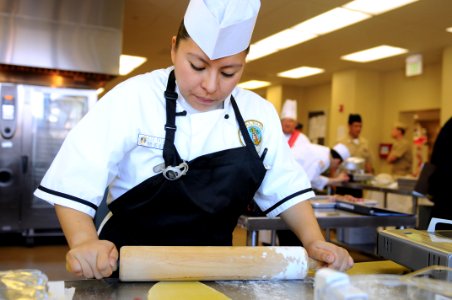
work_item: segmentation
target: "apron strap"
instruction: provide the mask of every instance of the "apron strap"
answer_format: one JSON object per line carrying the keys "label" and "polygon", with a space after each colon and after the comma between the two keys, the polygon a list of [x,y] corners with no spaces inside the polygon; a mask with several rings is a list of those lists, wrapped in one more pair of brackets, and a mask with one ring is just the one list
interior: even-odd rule
{"label": "apron strap", "polygon": [[234,112],[236,116],[236,120],[237,120],[241,133],[246,145],[247,149],[258,155],[253,142],[251,139],[242,116],[240,112],[237,104],[233,96],[231,94],[231,103],[233,107]]}
{"label": "apron strap", "polygon": [[[174,144],[175,134],[177,128],[175,123],[176,111],[176,102],[178,95],[175,91],[175,79],[174,70],[172,70],[169,75],[166,91],[163,93],[166,100],[166,119],[165,129],[166,133],[163,151],[163,156],[166,167],[175,166],[180,167],[180,165],[183,161],[180,156]],[[241,133],[246,145],[247,149],[258,156],[256,149],[247,129],[244,121],[234,97],[231,94],[231,102]]]}
{"label": "apron strap", "polygon": [[169,75],[167,83],[166,91],[164,92],[164,96],[166,100],[166,120],[165,129],[166,133],[163,151],[163,156],[165,163],[165,167],[172,166],[176,166],[183,162],[174,145],[175,133],[177,128],[175,123],[176,111],[176,102],[178,95],[175,91],[175,79],[174,70],[172,70]]}

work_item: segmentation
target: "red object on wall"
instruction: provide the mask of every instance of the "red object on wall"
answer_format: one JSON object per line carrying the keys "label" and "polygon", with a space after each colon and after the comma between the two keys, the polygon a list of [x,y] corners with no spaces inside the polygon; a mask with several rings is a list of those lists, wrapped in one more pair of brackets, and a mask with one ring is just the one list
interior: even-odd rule
{"label": "red object on wall", "polygon": [[392,148],[392,144],[388,143],[380,143],[379,148],[379,157],[383,159],[386,159],[388,156]]}
{"label": "red object on wall", "polygon": [[339,112],[343,112],[344,110],[344,105],[343,104],[339,104]]}

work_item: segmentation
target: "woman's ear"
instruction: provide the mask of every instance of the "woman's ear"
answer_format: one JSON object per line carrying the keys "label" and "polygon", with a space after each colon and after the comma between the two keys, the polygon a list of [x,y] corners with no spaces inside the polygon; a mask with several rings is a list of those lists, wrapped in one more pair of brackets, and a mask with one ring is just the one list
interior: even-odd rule
{"label": "woman's ear", "polygon": [[176,46],[176,36],[173,36],[171,42],[171,59],[174,66],[175,61],[176,51],[177,51]]}

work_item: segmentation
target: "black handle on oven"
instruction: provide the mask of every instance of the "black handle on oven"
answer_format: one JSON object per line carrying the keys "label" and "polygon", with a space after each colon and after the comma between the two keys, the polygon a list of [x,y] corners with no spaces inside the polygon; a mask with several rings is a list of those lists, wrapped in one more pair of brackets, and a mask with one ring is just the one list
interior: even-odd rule
{"label": "black handle on oven", "polygon": [[24,155],[21,157],[22,161],[22,170],[23,174],[26,174],[28,170],[28,156]]}

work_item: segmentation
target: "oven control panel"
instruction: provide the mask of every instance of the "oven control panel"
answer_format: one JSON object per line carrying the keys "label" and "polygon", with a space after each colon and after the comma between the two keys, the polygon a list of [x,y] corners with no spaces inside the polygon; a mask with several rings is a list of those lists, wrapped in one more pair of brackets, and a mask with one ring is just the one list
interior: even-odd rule
{"label": "oven control panel", "polygon": [[0,87],[0,95],[1,99],[0,106],[0,131],[2,138],[9,139],[13,137],[16,130],[17,106],[17,89],[15,85],[8,85],[2,84]]}

